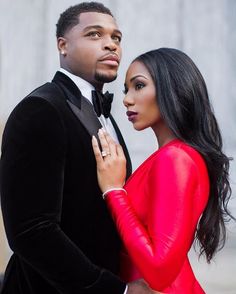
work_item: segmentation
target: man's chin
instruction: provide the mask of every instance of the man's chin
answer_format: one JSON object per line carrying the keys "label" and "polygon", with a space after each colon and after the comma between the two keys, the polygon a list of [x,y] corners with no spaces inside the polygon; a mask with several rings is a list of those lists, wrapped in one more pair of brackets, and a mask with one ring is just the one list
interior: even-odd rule
{"label": "man's chin", "polygon": [[95,79],[97,82],[104,83],[109,83],[113,81],[117,78],[117,74],[110,74],[98,73],[98,71],[95,75]]}

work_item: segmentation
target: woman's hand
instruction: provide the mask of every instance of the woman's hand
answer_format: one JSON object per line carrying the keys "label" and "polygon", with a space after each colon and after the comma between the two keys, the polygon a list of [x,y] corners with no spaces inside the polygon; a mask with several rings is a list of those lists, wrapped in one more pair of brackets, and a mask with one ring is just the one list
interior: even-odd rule
{"label": "woman's hand", "polygon": [[98,181],[101,191],[104,192],[110,189],[115,188],[119,188],[123,187],[125,181],[126,173],[126,159],[122,147],[113,140],[109,134],[102,129],[100,129],[98,134],[102,149],[102,153],[100,150],[97,139],[93,136],[92,140],[92,144],[97,164],[97,171]]}

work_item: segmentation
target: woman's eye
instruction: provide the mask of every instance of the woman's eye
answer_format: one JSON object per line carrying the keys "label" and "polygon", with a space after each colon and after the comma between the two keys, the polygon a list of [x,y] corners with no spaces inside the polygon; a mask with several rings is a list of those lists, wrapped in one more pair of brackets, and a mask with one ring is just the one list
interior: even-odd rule
{"label": "woman's eye", "polygon": [[128,93],[128,89],[126,88],[121,91],[126,95]]}
{"label": "woman's eye", "polygon": [[135,90],[139,90],[143,88],[145,85],[144,84],[139,82],[139,84],[138,82],[135,86]]}

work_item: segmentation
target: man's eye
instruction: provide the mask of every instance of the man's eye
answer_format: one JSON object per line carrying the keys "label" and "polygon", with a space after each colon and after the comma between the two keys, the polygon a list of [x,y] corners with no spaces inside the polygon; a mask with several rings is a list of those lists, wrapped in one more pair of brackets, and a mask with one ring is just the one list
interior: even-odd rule
{"label": "man's eye", "polygon": [[119,43],[121,42],[121,37],[119,36],[113,36],[113,40]]}
{"label": "man's eye", "polygon": [[95,31],[91,31],[93,32],[90,32],[86,35],[88,36],[95,37],[99,37],[100,36],[99,32]]}
{"label": "man's eye", "polygon": [[143,88],[145,85],[144,84],[139,82],[139,84],[138,82],[135,86],[135,90],[139,90]]}

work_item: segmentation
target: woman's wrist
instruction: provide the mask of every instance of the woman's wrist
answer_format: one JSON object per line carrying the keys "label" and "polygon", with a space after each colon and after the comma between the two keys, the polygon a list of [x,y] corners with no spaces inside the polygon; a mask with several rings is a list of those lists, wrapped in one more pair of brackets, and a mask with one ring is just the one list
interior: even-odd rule
{"label": "woman's wrist", "polygon": [[127,193],[127,192],[124,188],[120,187],[121,188],[113,187],[115,188],[111,188],[105,191],[102,195],[103,199],[105,200],[105,199],[109,192],[116,191],[124,191],[126,195]]}

